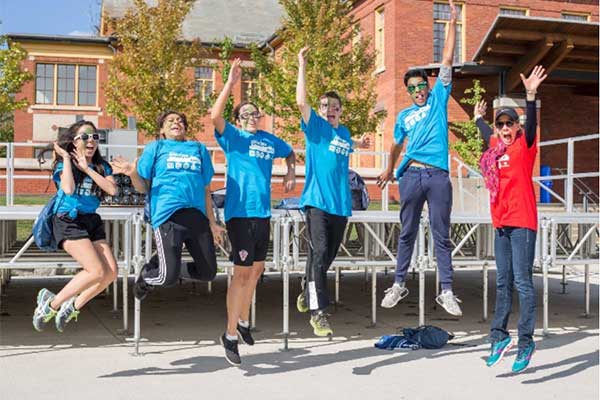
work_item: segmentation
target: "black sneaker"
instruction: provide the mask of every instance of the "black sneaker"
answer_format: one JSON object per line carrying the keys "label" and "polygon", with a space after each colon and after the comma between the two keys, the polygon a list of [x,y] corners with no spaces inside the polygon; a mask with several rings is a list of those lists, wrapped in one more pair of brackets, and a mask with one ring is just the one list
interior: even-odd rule
{"label": "black sneaker", "polygon": [[141,301],[144,300],[147,295],[153,288],[153,286],[146,283],[141,274],[140,274],[136,280],[133,287],[133,290],[135,298]]}
{"label": "black sneaker", "polygon": [[242,343],[252,346],[255,343],[253,338],[249,327],[245,327],[241,325],[238,322],[237,327],[237,331],[241,339]]}
{"label": "black sneaker", "polygon": [[233,366],[237,366],[241,365],[241,359],[239,355],[238,346],[238,341],[236,340],[232,341],[227,339],[226,334],[223,334],[220,338],[220,342],[223,346],[225,350],[225,357],[228,362]]}

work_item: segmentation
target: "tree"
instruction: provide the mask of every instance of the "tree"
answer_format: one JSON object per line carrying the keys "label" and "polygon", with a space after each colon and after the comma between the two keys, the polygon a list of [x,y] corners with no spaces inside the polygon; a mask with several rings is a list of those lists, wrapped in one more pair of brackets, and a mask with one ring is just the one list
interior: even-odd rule
{"label": "tree", "polygon": [[285,11],[282,29],[278,33],[283,45],[274,58],[256,45],[252,45],[252,57],[259,75],[257,97],[252,99],[267,113],[277,116],[276,127],[278,134],[287,140],[297,143],[304,137],[298,135],[300,116],[295,100],[297,72],[297,53],[303,46],[310,46],[306,77],[308,98],[313,107],[317,106],[320,95],[331,90],[338,92],[343,100],[342,123],[348,127],[353,136],[375,131],[378,123],[385,117],[385,113],[372,114],[376,101],[374,68],[375,58],[369,39],[353,40],[358,37],[359,31],[351,14],[352,2],[341,0],[304,1],[300,0],[279,0]]}
{"label": "tree", "polygon": [[[474,121],[471,119],[467,121],[456,122],[450,123],[450,129],[457,135],[457,140],[451,144],[451,148],[458,153],[459,157],[469,166],[478,171],[479,171],[479,160],[482,154],[483,140]],[[460,103],[473,106],[482,99],[482,94],[487,91],[480,85],[480,81],[475,79],[472,87],[465,89],[464,93],[466,96],[460,99]]]}
{"label": "tree", "polygon": [[106,89],[108,113],[116,117],[122,124],[126,124],[128,114],[135,116],[138,127],[148,135],[157,134],[156,118],[161,112],[171,109],[186,113],[189,125],[188,134],[192,135],[202,127],[201,118],[206,112],[206,106],[194,92],[194,79],[189,73],[189,69],[198,65],[203,51],[199,39],[191,41],[182,41],[182,24],[185,17],[189,12],[194,2],[189,0],[159,0],[156,7],[149,7],[144,0],[134,0],[134,6],[120,19],[113,21],[114,36],[118,41],[119,50],[111,62]]}
{"label": "tree", "polygon": [[[26,98],[17,99],[15,95],[20,92],[23,85],[28,81],[32,79],[32,75],[28,72],[23,70],[21,66],[27,55],[27,53],[19,44],[10,42],[5,36],[0,36],[0,142],[12,141],[14,133],[13,122],[14,111],[25,107],[29,104]],[[0,149],[4,154],[6,149]]]}

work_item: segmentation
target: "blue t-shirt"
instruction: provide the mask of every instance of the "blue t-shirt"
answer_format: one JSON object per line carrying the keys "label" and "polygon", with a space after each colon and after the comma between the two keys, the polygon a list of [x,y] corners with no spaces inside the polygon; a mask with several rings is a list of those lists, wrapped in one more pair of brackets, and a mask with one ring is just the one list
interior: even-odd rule
{"label": "blue t-shirt", "polygon": [[[92,192],[94,182],[90,176],[85,175],[81,183],[76,186],[72,195],[66,195],[62,189],[58,190],[59,197],[54,210],[55,213],[69,213],[74,219],[77,213],[84,214],[88,214],[95,213],[100,204],[100,198]],[[53,174],[53,179],[60,188],[61,176],[64,165],[62,161],[57,164]],[[103,160],[104,174],[105,177],[112,175],[112,169],[108,163]],[[88,165],[93,168],[93,163]],[[78,172],[73,171],[73,175]]]}
{"label": "blue t-shirt", "polygon": [[238,128],[226,122],[222,136],[215,129],[215,137],[227,157],[227,187],[224,210],[226,221],[232,218],[267,218],[271,216],[271,179],[273,162],[274,158],[280,158],[287,157],[292,150],[290,145],[270,133],[260,130],[253,134]]}
{"label": "blue t-shirt", "polygon": [[178,141],[165,139],[150,143],[145,147],[137,165],[137,171],[140,177],[152,181],[151,194],[151,224],[155,229],[168,220],[175,211],[185,208],[194,208],[206,215],[205,194],[205,187],[209,185],[214,172],[209,153],[204,144],[194,141]]}
{"label": "blue t-shirt", "polygon": [[300,203],[300,207],[311,206],[320,209],[330,214],[342,216],[352,216],[351,203],[351,196],[349,182],[349,155],[353,152],[352,141],[349,130],[341,124],[336,129],[312,109],[308,125],[302,119],[301,127],[305,134],[306,140],[306,179]]}
{"label": "blue t-shirt", "polygon": [[448,171],[448,129],[447,106],[451,90],[451,84],[444,86],[440,79],[437,79],[428,97],[426,104],[420,107],[414,104],[400,112],[397,117],[394,129],[394,141],[400,145],[408,136],[408,145],[404,156],[396,173],[396,177],[400,178],[411,160],[430,165]]}

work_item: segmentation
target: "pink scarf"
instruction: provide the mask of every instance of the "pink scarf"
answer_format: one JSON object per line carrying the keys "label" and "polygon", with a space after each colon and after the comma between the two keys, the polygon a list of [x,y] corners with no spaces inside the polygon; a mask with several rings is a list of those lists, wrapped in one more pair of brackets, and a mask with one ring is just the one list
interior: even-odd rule
{"label": "pink scarf", "polygon": [[[498,159],[506,153],[507,145],[499,138],[495,147],[491,147],[482,154],[479,162],[480,170],[483,176],[486,188],[490,191],[490,201],[493,206],[496,203],[499,190],[499,178]],[[515,142],[518,139],[522,132],[519,130],[515,138]]]}

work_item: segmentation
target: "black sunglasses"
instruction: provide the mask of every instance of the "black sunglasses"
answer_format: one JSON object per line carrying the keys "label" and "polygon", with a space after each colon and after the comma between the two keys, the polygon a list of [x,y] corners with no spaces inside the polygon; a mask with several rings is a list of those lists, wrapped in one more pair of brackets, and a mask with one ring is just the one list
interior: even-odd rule
{"label": "black sunglasses", "polygon": [[74,141],[78,139],[80,139],[84,141],[88,141],[90,138],[94,140],[94,141],[98,141],[100,137],[101,136],[97,133],[90,134],[86,133],[82,133],[82,134],[75,136]]}
{"label": "black sunglasses", "polygon": [[500,130],[501,129],[505,126],[503,125],[505,125],[510,128],[515,124],[515,122],[511,120],[507,121],[499,121],[495,122],[495,127]]}

